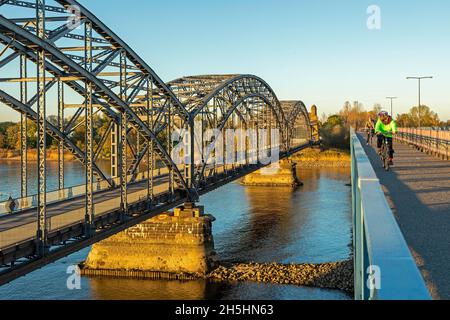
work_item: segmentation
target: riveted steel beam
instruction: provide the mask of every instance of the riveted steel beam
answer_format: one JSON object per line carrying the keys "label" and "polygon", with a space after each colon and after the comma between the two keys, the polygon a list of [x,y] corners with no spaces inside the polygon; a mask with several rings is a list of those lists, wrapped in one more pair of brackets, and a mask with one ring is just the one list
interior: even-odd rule
{"label": "riveted steel beam", "polygon": [[[42,257],[46,255],[47,249],[47,232],[48,232],[46,216],[46,174],[47,170],[46,163],[46,105],[45,82],[45,76],[46,52],[44,48],[39,48],[37,55],[37,83],[38,103],[37,107],[38,121],[38,139],[37,143],[38,147],[38,202],[37,211],[38,215],[37,236],[37,252]],[[36,0],[36,9],[37,35],[40,39],[45,39],[45,0]]]}
{"label": "riveted steel beam", "polygon": [[[27,180],[28,174],[28,164],[27,131],[27,118],[25,113],[21,113],[21,136],[20,142],[21,156],[21,198],[26,198],[28,191],[28,184]],[[20,60],[20,71],[21,77],[27,77],[27,60],[25,55],[21,55]],[[27,83],[21,83],[20,90],[21,98],[21,102],[25,104],[27,101]]]}
{"label": "riveted steel beam", "polygon": [[[86,181],[85,204],[86,208],[85,217],[85,236],[88,237],[92,236],[94,229],[93,225],[95,216],[94,209],[94,197],[93,199],[94,192],[93,188],[94,182],[93,168],[94,160],[94,123],[93,119],[94,115],[93,108],[93,98],[92,100],[93,90],[92,83],[85,83],[86,90],[85,109],[85,129],[86,137],[85,141],[86,169]],[[92,25],[87,21],[85,24],[85,68],[87,72],[92,72]]]}
{"label": "riveted steel beam", "polygon": [[[121,158],[119,162],[120,166],[120,175],[121,189],[120,187],[121,195],[121,211],[123,215],[122,219],[127,216],[128,212],[127,188],[128,184],[127,165],[127,139],[128,119],[128,115],[125,110],[121,112],[120,135],[120,156]],[[120,72],[120,92],[122,93],[121,100],[126,102],[127,98],[127,83],[126,79],[127,69],[127,54],[123,49],[120,54],[120,63],[121,67]]]}
{"label": "riveted steel beam", "polygon": [[[64,142],[61,138],[58,142],[58,186],[59,190],[63,190],[65,185],[64,180],[64,176],[65,172],[64,167]],[[58,128],[60,132],[64,132],[64,113],[65,115],[64,108],[64,85],[62,81],[58,81]]]}

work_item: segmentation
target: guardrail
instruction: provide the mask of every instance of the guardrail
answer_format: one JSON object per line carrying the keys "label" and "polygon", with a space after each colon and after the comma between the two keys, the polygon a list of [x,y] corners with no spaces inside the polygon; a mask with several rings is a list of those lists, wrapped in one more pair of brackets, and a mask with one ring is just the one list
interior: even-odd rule
{"label": "guardrail", "polygon": [[[47,200],[46,205],[72,199],[85,195],[86,189],[86,184],[77,185],[77,186],[70,187],[60,190],[51,191],[46,193]],[[8,207],[8,200],[2,201],[0,203],[0,216],[8,214],[17,213],[25,210],[37,208],[37,194],[22,198],[13,199],[15,206],[14,210],[11,211]],[[94,191],[95,193],[111,189],[109,182],[112,182],[116,185],[120,185],[120,178],[115,178],[108,181],[104,180],[101,180],[94,182]],[[168,173],[167,168],[161,168],[153,170],[155,177]],[[147,179],[147,172],[140,172],[137,176],[135,180],[136,183]],[[128,180],[130,181],[133,175],[128,175]]]}
{"label": "guardrail", "polygon": [[[78,185],[59,190],[50,191],[46,193],[47,205],[84,196],[86,192],[86,185],[83,184]],[[34,194],[23,198],[15,198],[11,200],[14,202],[14,208],[12,211],[9,207],[9,200],[0,201],[0,216],[37,208],[38,195]],[[111,190],[110,184],[112,181],[115,186],[120,186],[120,178],[114,178],[114,179],[94,181],[94,192],[97,193],[103,191]],[[159,167],[154,170],[153,173],[154,178],[169,174],[168,168],[164,167]],[[147,180],[148,173],[145,171],[137,174],[137,175],[134,181],[136,183]],[[302,139],[298,139],[293,142],[299,147],[308,143],[308,140]],[[250,160],[257,161],[256,150],[247,154]],[[182,164],[177,167],[182,173],[184,169],[184,165]],[[131,181],[133,175],[128,175],[128,181]],[[263,149],[260,151],[270,151],[269,147]],[[245,153],[240,155],[241,159],[245,159]]]}
{"label": "guardrail", "polygon": [[407,128],[400,128],[398,133],[395,138],[399,141],[410,144],[414,146],[423,152],[427,152],[442,158],[448,160],[450,159],[450,131],[432,130],[423,129]]}
{"label": "guardrail", "polygon": [[355,274],[355,300],[427,300],[431,299],[423,278],[417,267],[404,238],[389,206],[373,168],[356,134],[352,130],[351,137],[352,175],[353,240],[354,244]]}

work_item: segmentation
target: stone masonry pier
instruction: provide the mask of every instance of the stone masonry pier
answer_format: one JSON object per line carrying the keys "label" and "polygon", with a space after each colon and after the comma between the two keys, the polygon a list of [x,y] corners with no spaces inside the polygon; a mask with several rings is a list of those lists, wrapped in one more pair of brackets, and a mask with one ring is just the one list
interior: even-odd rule
{"label": "stone masonry pier", "polygon": [[212,222],[216,219],[210,215],[204,215],[204,208],[188,204],[183,207],[175,209],[174,213],[167,213],[159,215],[109,238],[94,245],[86,261],[81,267],[83,275],[155,278],[164,278],[173,279],[188,275],[204,276],[216,266],[216,261],[212,231]]}
{"label": "stone masonry pier", "polygon": [[[278,169],[265,168],[248,175],[242,180],[242,184],[248,186],[273,186],[288,187],[295,188],[302,185],[302,183],[297,176],[296,169],[296,163],[289,159],[280,160]],[[272,173],[271,170],[275,170]]]}

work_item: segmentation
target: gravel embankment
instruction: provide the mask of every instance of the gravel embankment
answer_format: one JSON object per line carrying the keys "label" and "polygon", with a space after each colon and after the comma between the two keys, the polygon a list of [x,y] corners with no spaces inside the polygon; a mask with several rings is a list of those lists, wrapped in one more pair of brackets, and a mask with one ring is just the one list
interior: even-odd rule
{"label": "gravel embankment", "polygon": [[331,289],[337,289],[349,292],[353,292],[353,261],[349,260],[341,262],[320,264],[292,264],[286,265],[274,263],[270,264],[261,264],[257,263],[243,264],[237,264],[229,267],[221,266],[209,274],[207,278],[214,281],[229,282],[242,282],[247,281],[291,285],[304,286]]}

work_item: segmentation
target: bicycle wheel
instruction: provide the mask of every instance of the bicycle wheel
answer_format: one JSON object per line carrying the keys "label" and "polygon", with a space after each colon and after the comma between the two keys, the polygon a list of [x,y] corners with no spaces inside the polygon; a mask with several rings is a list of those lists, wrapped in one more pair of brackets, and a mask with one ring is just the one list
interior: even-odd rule
{"label": "bicycle wheel", "polygon": [[388,156],[385,156],[385,158],[384,163],[385,161],[384,167],[386,171],[389,171],[390,169],[390,161]]}
{"label": "bicycle wheel", "polygon": [[389,171],[390,169],[390,163],[389,150],[388,146],[385,141],[384,146],[383,155],[384,167],[386,171]]}
{"label": "bicycle wheel", "polygon": [[380,157],[383,168],[385,168],[385,163],[386,165],[385,158],[384,146],[383,149],[382,149]]}

